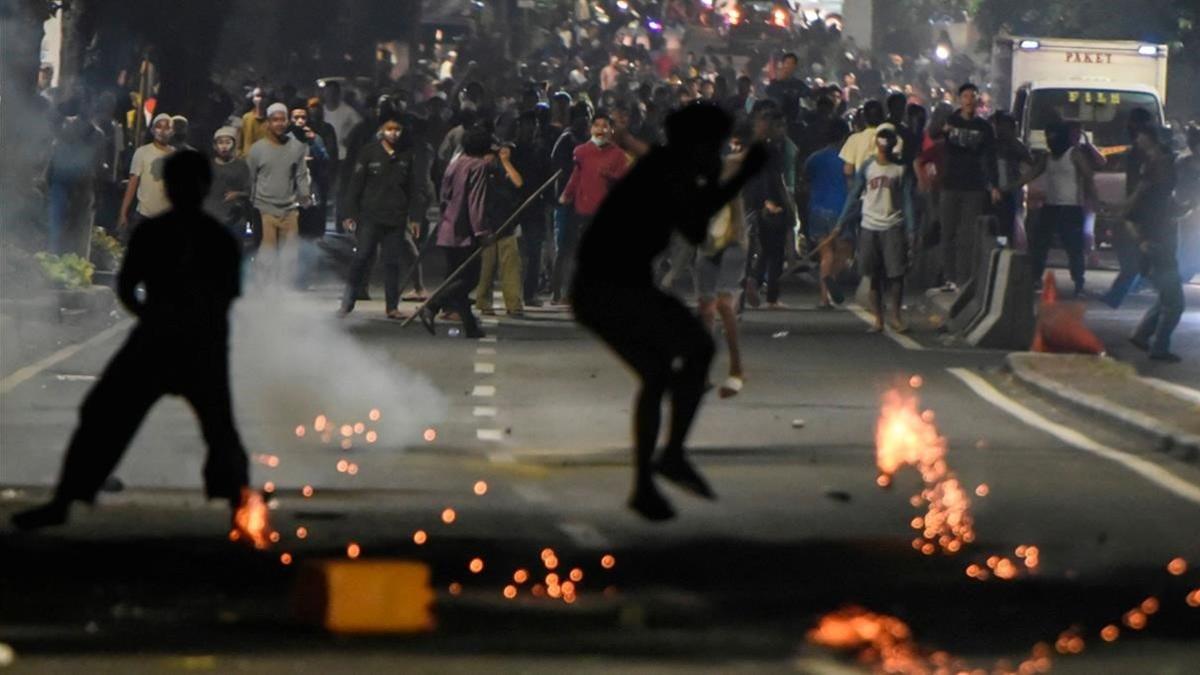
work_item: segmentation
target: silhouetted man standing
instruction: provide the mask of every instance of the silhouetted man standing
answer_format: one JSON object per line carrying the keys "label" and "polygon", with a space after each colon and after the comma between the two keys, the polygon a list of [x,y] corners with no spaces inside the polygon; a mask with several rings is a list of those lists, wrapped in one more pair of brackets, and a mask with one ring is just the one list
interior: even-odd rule
{"label": "silhouetted man standing", "polygon": [[[139,320],[123,347],[115,355],[81,407],[79,424],[70,442],[53,499],[49,504],[14,515],[13,522],[21,530],[66,523],[72,501],[93,502],[102,484],[113,471],[151,406],[163,395],[182,395],[195,410],[209,451],[203,473],[208,497],[227,499],[240,517],[248,503],[261,507],[261,497],[249,490],[247,457],[234,424],[228,373],[228,311],[233,300],[240,294],[239,251],[232,234],[200,208],[212,180],[208,161],[196,151],[180,151],[165,161],[164,182],[173,209],[140,225],[132,236],[118,280],[118,297]],[[235,517],[234,527],[259,545],[265,545],[264,520],[256,528]],[[144,299],[138,298],[137,285],[144,285]]]}
{"label": "silhouetted man standing", "polygon": [[[629,506],[649,520],[671,519],[675,512],[653,483],[652,470],[701,497],[715,498],[711,489],[685,456],[684,442],[704,394],[714,347],[709,331],[681,301],[657,288],[653,281],[652,262],[665,249],[676,230],[695,246],[705,240],[710,219],[737,194],[747,180],[766,163],[766,150],[760,145],[752,146],[738,172],[725,183],[719,181],[722,165],[720,151],[733,125],[730,117],[711,104],[694,104],[670,115],[665,122],[667,146],[653,148],[605,198],[581,240],[572,291],[573,306],[577,320],[604,341],[642,380],[636,402],[634,428],[636,460],[635,487]],[[661,401],[669,389],[672,403],[670,437],[659,461],[651,465],[661,421]]]}

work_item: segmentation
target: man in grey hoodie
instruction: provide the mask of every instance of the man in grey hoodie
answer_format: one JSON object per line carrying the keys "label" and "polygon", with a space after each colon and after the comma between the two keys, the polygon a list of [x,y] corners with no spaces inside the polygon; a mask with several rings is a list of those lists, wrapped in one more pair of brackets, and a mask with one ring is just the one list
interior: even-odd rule
{"label": "man in grey hoodie", "polygon": [[298,220],[299,208],[309,206],[312,201],[310,177],[306,162],[308,147],[288,133],[289,119],[287,107],[281,103],[273,103],[267,110],[268,135],[254,143],[246,157],[250,174],[251,198],[254,207],[261,214],[262,240],[256,259],[260,280],[279,274],[289,275],[283,278],[289,280],[298,272],[299,245],[298,238]]}

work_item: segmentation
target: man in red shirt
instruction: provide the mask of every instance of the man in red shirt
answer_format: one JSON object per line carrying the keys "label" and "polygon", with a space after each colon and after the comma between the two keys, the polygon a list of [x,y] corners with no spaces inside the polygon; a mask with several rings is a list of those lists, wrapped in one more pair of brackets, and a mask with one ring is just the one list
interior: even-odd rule
{"label": "man in red shirt", "polygon": [[573,154],[574,168],[559,200],[560,204],[572,206],[565,226],[565,230],[559,238],[560,245],[556,256],[552,278],[552,302],[560,305],[564,286],[569,283],[577,245],[580,233],[596,212],[611,188],[628,170],[629,162],[625,152],[613,142],[613,126],[610,116],[601,112],[592,120],[590,140],[576,147]]}

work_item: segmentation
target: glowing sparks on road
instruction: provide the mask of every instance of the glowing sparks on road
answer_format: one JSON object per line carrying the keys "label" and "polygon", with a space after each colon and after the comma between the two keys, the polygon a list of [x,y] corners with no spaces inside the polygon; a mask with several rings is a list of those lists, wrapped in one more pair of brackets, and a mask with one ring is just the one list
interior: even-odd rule
{"label": "glowing sparks on road", "polygon": [[452,508],[447,508],[442,511],[441,518],[444,524],[451,524],[455,522],[457,516],[455,510]]}
{"label": "glowing sparks on road", "polygon": [[477,574],[481,572],[484,568],[484,561],[480,558],[473,558],[470,562],[468,567],[471,572]]}
{"label": "glowing sparks on road", "polygon": [[359,470],[359,466],[355,463],[351,462],[347,468],[347,472],[350,476],[357,475]]}
{"label": "glowing sparks on road", "polygon": [[353,435],[354,431],[353,425],[345,424],[340,427],[340,432],[343,437],[349,437]]}
{"label": "glowing sparks on road", "polygon": [[437,436],[437,431],[432,427],[424,430],[423,437],[426,442],[432,442],[436,440]]}
{"label": "glowing sparks on road", "polygon": [[233,519],[234,531],[238,536],[230,538],[236,541],[244,539],[256,549],[261,550],[267,548],[270,535],[267,506],[260,494],[248,488],[243,488],[239,505],[234,513]]}
{"label": "glowing sparks on road", "polygon": [[264,483],[263,490],[264,492],[269,494],[274,492],[276,488],[275,483],[271,481],[266,481],[268,482]]}
{"label": "glowing sparks on road", "polygon": [[354,433],[360,435],[365,432],[365,424],[361,422],[354,423],[353,429]]}
{"label": "glowing sparks on road", "polygon": [[314,488],[310,485],[304,485],[301,491],[303,497],[307,498],[311,498],[314,493]]}
{"label": "glowing sparks on road", "polygon": [[488,485],[485,481],[479,480],[474,484],[473,489],[475,495],[481,496],[487,493],[488,489]]}
{"label": "glowing sparks on road", "polygon": [[378,421],[381,417],[381,413],[379,409],[375,408],[369,411],[368,418],[371,421]]}
{"label": "glowing sparks on road", "polygon": [[281,554],[280,558],[280,562],[284,565],[289,565],[293,562],[293,558],[291,554],[286,552]]}
{"label": "glowing sparks on road", "polygon": [[975,492],[976,496],[981,497],[985,497],[989,494],[990,490],[989,486],[986,484],[981,484],[976,487]]}
{"label": "glowing sparks on road", "polygon": [[529,574],[527,570],[523,569],[519,569],[514,572],[513,579],[518,584],[522,584],[526,582],[529,578]]}
{"label": "glowing sparks on road", "polygon": [[1169,562],[1167,566],[1167,571],[1174,576],[1180,576],[1187,572],[1188,566],[1187,561],[1180,557],[1176,557]]}
{"label": "glowing sparks on road", "polygon": [[308,531],[306,527],[301,526],[296,529],[295,534],[298,539],[305,539],[308,535]]}
{"label": "glowing sparks on road", "polygon": [[346,554],[348,558],[353,559],[357,559],[361,553],[361,549],[360,545],[354,542],[350,542],[346,548]]}
{"label": "glowing sparks on road", "polygon": [[1200,608],[1200,587],[1188,593],[1185,600],[1189,607],[1196,608]]}
{"label": "glowing sparks on road", "polygon": [[369,443],[375,443],[378,439],[378,435],[376,431],[372,430],[365,433],[365,440]]}
{"label": "glowing sparks on road", "polygon": [[1110,624],[1104,627],[1100,632],[1101,638],[1106,642],[1113,642],[1120,636],[1120,630],[1116,625]]}
{"label": "glowing sparks on road", "polygon": [[448,587],[448,592],[453,596],[457,596],[461,595],[462,591],[462,587],[461,583],[455,582],[451,582]]}
{"label": "glowing sparks on road", "polygon": [[303,438],[306,433],[306,429],[303,425],[298,425],[295,429],[295,435],[299,438]]}
{"label": "glowing sparks on road", "polygon": [[1084,641],[1082,637],[1073,631],[1066,631],[1060,635],[1056,641],[1055,648],[1060,654],[1081,654],[1085,647]]}
{"label": "glowing sparks on road", "polygon": [[336,470],[340,473],[345,473],[349,466],[349,462],[344,459],[340,459],[336,464]]}
{"label": "glowing sparks on road", "polygon": [[611,569],[616,565],[616,560],[614,556],[610,554],[605,554],[601,559],[601,566],[605,569]]}
{"label": "glowing sparks on road", "polygon": [[855,651],[879,663],[882,667],[883,672],[922,672],[920,655],[907,625],[895,617],[873,613],[859,607],[849,607],[823,616],[816,627],[807,634],[808,641],[813,644],[833,649]]}
{"label": "glowing sparks on road", "polygon": [[570,571],[569,576],[572,581],[577,582],[582,581],[584,574],[581,568],[575,568]]}
{"label": "glowing sparks on road", "polygon": [[557,568],[559,563],[558,558],[553,556],[551,556],[543,560],[546,569],[553,570]]}
{"label": "glowing sparks on road", "polygon": [[1147,625],[1147,615],[1138,609],[1135,609],[1125,613],[1122,619],[1125,625],[1135,630],[1141,630]]}
{"label": "glowing sparks on road", "polygon": [[894,474],[905,466],[914,466],[921,475],[924,485],[922,491],[911,501],[926,504],[926,512],[922,519],[924,544],[919,549],[928,556],[939,549],[944,553],[955,553],[975,538],[970,499],[955,473],[950,470],[945,459],[948,447],[933,422],[935,417],[932,411],[919,412],[917,397],[910,392],[894,388],[885,393],[876,430],[876,463],[880,473],[877,482],[882,488],[890,485]]}
{"label": "glowing sparks on road", "polygon": [[346,438],[341,441],[340,446],[343,450],[348,450],[352,448],[353,444],[352,440],[350,438]]}
{"label": "glowing sparks on road", "polygon": [[315,431],[320,432],[324,432],[327,426],[328,421],[325,415],[321,414],[316,417],[314,421],[313,427]]}
{"label": "glowing sparks on road", "polygon": [[510,584],[504,587],[503,593],[504,597],[508,599],[514,599],[517,595],[518,591],[516,586]]}
{"label": "glowing sparks on road", "polygon": [[909,380],[909,386],[914,389],[920,388],[924,383],[923,377],[919,375],[913,375]]}
{"label": "glowing sparks on road", "polygon": [[423,545],[427,542],[428,538],[427,533],[423,530],[418,530],[412,535],[413,542],[417,545]]}

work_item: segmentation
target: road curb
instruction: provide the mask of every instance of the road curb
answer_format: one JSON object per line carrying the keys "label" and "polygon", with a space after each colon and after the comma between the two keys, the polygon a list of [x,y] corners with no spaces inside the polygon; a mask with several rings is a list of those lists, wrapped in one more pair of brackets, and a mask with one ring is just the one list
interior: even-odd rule
{"label": "road curb", "polygon": [[[1045,394],[1082,412],[1102,417],[1136,433],[1153,439],[1158,450],[1195,464],[1200,457],[1200,436],[1147,414],[1110,401],[1100,396],[1087,393],[1035,371],[1031,364],[1033,359],[1078,358],[1078,355],[1060,356],[1022,352],[1013,352],[1005,357],[1006,367],[1019,382],[1038,393]],[[1138,381],[1143,380],[1131,370],[1130,379]],[[1145,386],[1163,391],[1161,387],[1145,383]],[[1095,359],[1106,359],[1109,357],[1091,357]]]}

